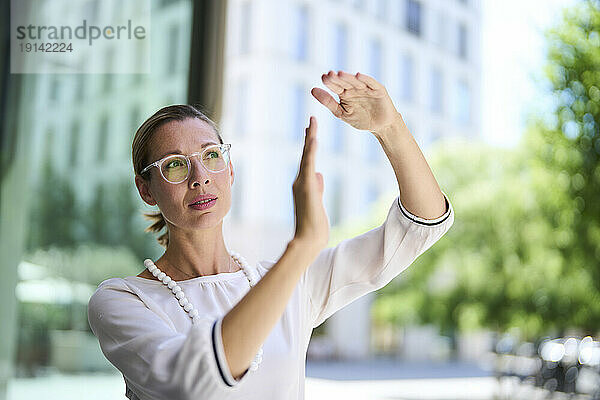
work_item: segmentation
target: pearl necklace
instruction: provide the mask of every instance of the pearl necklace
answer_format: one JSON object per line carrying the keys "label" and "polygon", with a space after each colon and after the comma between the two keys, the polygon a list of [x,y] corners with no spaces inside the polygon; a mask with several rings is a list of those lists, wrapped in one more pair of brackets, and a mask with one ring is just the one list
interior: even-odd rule
{"label": "pearl necklace", "polygon": [[[171,278],[157,267],[151,259],[146,259],[144,262],[145,267],[158,279],[171,290],[179,302],[179,303],[192,319],[192,324],[198,323],[201,318],[198,311],[187,298],[181,287]],[[249,271],[249,266],[246,260],[237,252],[230,252],[231,257],[238,263],[245,274],[251,289],[254,285],[255,281]],[[255,371],[262,360],[263,348],[261,346],[253,361],[251,363],[249,369]]]}

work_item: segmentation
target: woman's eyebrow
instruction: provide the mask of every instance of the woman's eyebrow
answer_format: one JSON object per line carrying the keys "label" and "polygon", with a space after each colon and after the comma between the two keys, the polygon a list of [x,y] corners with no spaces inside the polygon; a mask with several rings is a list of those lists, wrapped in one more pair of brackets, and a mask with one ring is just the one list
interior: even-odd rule
{"label": "woman's eyebrow", "polygon": [[[183,154],[183,152],[181,150],[177,149],[166,153],[159,157],[160,160],[168,155],[177,154]],[[212,142],[211,140],[211,142],[207,142],[201,145],[201,148],[204,148],[210,145],[214,145],[219,143]]]}

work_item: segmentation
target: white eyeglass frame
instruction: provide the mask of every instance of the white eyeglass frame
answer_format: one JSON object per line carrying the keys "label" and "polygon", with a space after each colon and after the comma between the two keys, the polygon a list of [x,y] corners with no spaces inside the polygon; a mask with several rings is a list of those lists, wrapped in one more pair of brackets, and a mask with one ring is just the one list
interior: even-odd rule
{"label": "white eyeglass frame", "polygon": [[[195,152],[189,155],[177,154],[169,155],[146,166],[140,173],[141,176],[152,167],[158,167],[160,174],[165,181],[169,183],[176,184],[182,183],[188,179],[191,171],[191,157],[200,155],[201,157],[200,163],[205,170],[211,173],[219,173],[229,167],[230,155],[229,151],[231,147],[231,143],[226,143],[222,144],[219,144],[208,146],[200,152]],[[183,157],[185,158],[187,165],[187,173],[183,180],[176,182],[169,181],[164,175],[161,168],[163,163],[176,157]],[[226,167],[223,168],[217,171],[213,171],[207,168],[202,161],[204,153],[218,147],[226,160]]]}

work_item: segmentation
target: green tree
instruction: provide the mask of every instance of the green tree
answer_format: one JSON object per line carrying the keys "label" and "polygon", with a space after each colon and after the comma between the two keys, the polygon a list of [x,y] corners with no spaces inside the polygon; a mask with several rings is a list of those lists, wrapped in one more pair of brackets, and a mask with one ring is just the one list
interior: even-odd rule
{"label": "green tree", "polygon": [[159,250],[159,246],[153,236],[144,232],[143,219],[139,206],[142,201],[135,191],[130,180],[122,180],[115,183],[98,185],[94,198],[88,205],[83,219],[91,241],[99,244],[117,246],[125,246],[129,248],[141,259],[155,256]]}
{"label": "green tree", "polygon": [[441,186],[451,199],[455,210],[455,223],[449,232],[429,250],[419,257],[407,271],[379,293],[374,310],[376,321],[403,323],[436,323],[446,332],[486,328],[503,331],[518,327],[525,338],[532,339],[545,334],[560,335],[573,328],[592,334],[598,332],[600,324],[600,200],[600,169],[597,162],[600,152],[599,118],[600,106],[600,11],[598,2],[584,1],[565,11],[563,22],[548,33],[549,45],[547,74],[552,85],[551,94],[556,108],[533,119],[517,149],[495,149],[485,145],[442,142],[429,161]]}
{"label": "green tree", "polygon": [[550,96],[554,101],[555,107],[550,113],[534,118],[526,136],[526,146],[534,150],[539,165],[567,177],[569,181],[568,190],[573,203],[574,212],[571,224],[574,233],[572,242],[561,249],[573,269],[588,271],[594,283],[596,290],[600,290],[600,270],[598,263],[600,254],[600,153],[600,2],[588,0],[580,2],[577,6],[564,11],[562,24],[548,32],[549,47],[546,74],[551,86]]}
{"label": "green tree", "polygon": [[569,245],[574,239],[570,224],[575,212],[567,190],[569,183],[567,175],[555,176],[552,171],[535,167],[535,161],[524,151],[497,149],[486,145],[463,142],[446,143],[439,147],[430,161],[442,187],[452,201],[455,213],[455,223],[448,233],[414,262],[409,269],[381,292],[375,307],[375,320],[402,323],[436,323],[446,335],[456,330],[464,331],[488,328],[499,331],[519,328],[526,337],[532,338],[548,332],[559,333],[571,326],[589,330],[594,329],[591,315],[600,315],[599,298],[590,276],[585,270],[572,268],[561,250]]}
{"label": "green tree", "polygon": [[72,184],[54,170],[50,161],[46,160],[36,192],[31,201],[33,201],[27,241],[27,251],[32,253],[35,249],[54,247],[69,249],[87,243],[118,247],[121,246],[130,248],[139,259],[156,256],[160,249],[153,236],[144,232],[144,220],[141,211],[141,199],[137,198],[135,190],[130,180],[124,179],[113,182],[109,185],[101,183],[96,187],[93,198],[87,205],[76,198]]}
{"label": "green tree", "polygon": [[35,248],[46,247],[51,245],[66,246],[71,246],[79,240],[74,227],[78,218],[76,198],[73,189],[68,181],[56,173],[48,157],[43,164],[41,178],[37,185],[36,194],[27,200],[31,202],[31,210],[29,220],[29,227],[26,248],[29,252]]}

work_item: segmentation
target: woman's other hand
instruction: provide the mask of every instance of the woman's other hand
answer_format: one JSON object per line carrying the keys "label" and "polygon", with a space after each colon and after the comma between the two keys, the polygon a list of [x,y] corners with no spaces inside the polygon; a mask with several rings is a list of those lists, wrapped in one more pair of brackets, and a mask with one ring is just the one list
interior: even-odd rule
{"label": "woman's other hand", "polygon": [[315,117],[311,116],[308,127],[305,131],[305,139],[303,151],[298,173],[292,187],[294,199],[296,224],[294,240],[307,244],[317,252],[325,248],[329,240],[329,221],[323,203],[324,182],[322,174],[315,171],[315,164],[317,145],[317,122]]}
{"label": "woman's other hand", "polygon": [[321,77],[324,84],[339,97],[339,103],[325,90],[318,88],[312,88],[311,93],[319,102],[325,106],[337,117],[359,130],[366,130],[377,133],[396,123],[401,116],[397,111],[385,87],[372,77],[359,73],[355,75],[342,71],[330,71]]}

